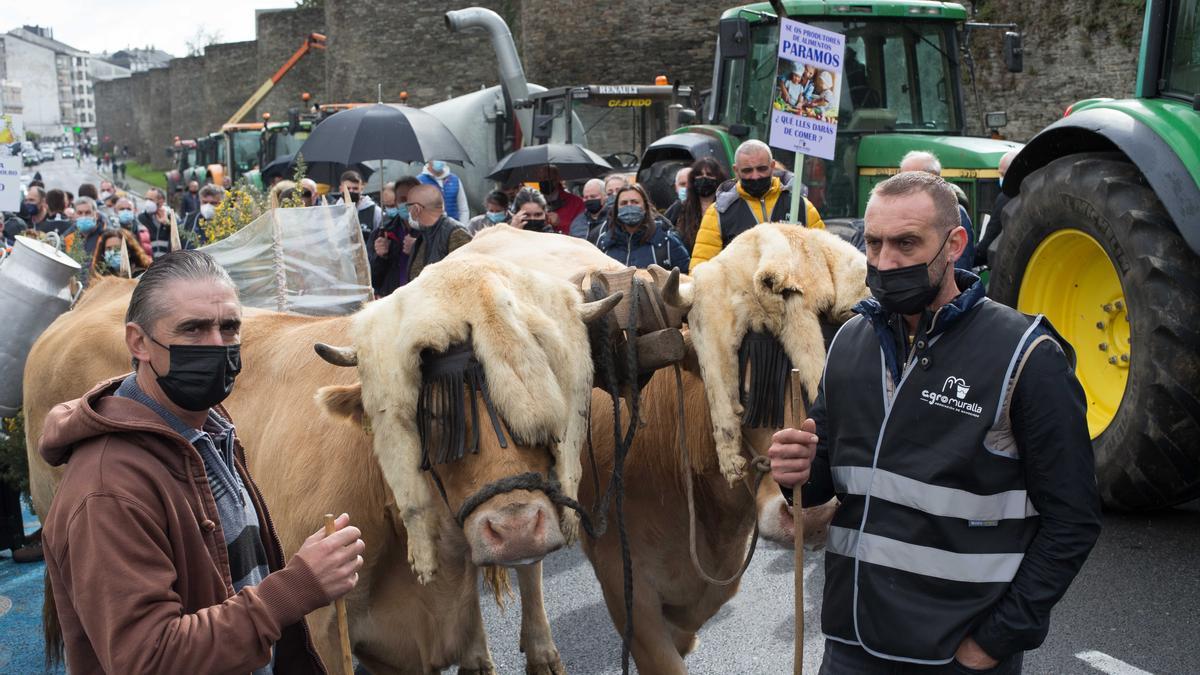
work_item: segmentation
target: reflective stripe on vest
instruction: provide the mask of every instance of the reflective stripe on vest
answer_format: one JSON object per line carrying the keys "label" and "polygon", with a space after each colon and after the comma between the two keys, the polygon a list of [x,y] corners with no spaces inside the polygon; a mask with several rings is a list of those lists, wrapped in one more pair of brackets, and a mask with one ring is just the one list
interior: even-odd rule
{"label": "reflective stripe on vest", "polygon": [[1021,553],[999,554],[962,554],[905,542],[868,533],[859,534],[855,529],[831,526],[828,530],[827,551],[846,556],[856,558],[860,561],[922,575],[955,581],[978,583],[1011,582],[1025,556]]}
{"label": "reflective stripe on vest", "polygon": [[976,521],[992,521],[1008,519],[1021,519],[1038,514],[1024,490],[1013,490],[990,495],[979,495],[963,490],[924,483],[892,472],[861,467],[842,466],[831,469],[838,492],[865,496],[869,492],[872,497],[919,510],[932,515]]}

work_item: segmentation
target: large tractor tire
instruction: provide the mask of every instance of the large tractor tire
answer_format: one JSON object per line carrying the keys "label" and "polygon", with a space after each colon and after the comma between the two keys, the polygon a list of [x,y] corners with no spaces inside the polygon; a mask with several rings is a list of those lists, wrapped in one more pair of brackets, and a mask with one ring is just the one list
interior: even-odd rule
{"label": "large tractor tire", "polygon": [[993,298],[1029,314],[1043,313],[1077,352],[1076,372],[1088,399],[1088,426],[1093,440],[1098,481],[1105,505],[1122,510],[1144,510],[1166,507],[1200,496],[1200,258],[1191,250],[1137,167],[1115,154],[1076,154],[1057,159],[1025,178],[1020,195],[1005,208],[1004,230],[991,274],[990,293]]}

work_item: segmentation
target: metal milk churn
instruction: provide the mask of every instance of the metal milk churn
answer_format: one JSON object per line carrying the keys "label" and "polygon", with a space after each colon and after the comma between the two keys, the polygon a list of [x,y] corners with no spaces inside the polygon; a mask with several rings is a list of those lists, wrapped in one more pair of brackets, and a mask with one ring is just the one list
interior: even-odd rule
{"label": "metal milk churn", "polygon": [[0,417],[14,416],[22,406],[23,376],[27,356],[36,338],[60,315],[70,307],[72,300],[70,282],[80,271],[80,265],[64,253],[53,247],[27,237],[17,236],[11,253],[0,266]]}

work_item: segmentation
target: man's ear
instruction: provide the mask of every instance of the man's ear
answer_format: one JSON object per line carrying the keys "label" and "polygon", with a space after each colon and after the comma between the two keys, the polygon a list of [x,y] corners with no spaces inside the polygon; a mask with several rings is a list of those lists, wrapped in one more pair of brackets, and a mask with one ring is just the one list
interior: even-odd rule
{"label": "man's ear", "polygon": [[150,360],[149,347],[149,338],[145,331],[137,324],[132,322],[128,322],[125,327],[125,340],[130,354],[140,363],[148,362]]}
{"label": "man's ear", "polygon": [[950,249],[952,263],[957,260],[964,254],[969,238],[966,229],[960,224],[951,232],[949,245]]}

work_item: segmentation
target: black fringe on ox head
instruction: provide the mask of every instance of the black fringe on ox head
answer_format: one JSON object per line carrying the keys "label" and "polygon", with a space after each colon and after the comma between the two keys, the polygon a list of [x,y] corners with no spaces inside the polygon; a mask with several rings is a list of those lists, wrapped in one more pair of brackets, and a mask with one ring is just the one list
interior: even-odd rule
{"label": "black fringe on ox head", "polygon": [[[496,408],[489,393],[482,365],[475,357],[473,349],[466,344],[459,344],[439,353],[426,350],[421,356],[422,381],[417,410],[418,425],[421,442],[421,466],[423,470],[460,459],[468,452],[478,453],[481,426],[477,407],[474,403],[475,391],[482,395],[495,433],[501,447],[508,447]],[[466,437],[466,426],[468,407],[471,415],[472,436],[468,445]]]}
{"label": "black fringe on ox head", "polygon": [[[743,425],[753,428],[783,428],[788,382],[792,364],[781,343],[773,334],[766,332],[748,332],[743,338],[739,351],[739,388],[740,400],[744,408]],[[750,370],[748,379],[747,372],[748,365]]]}

